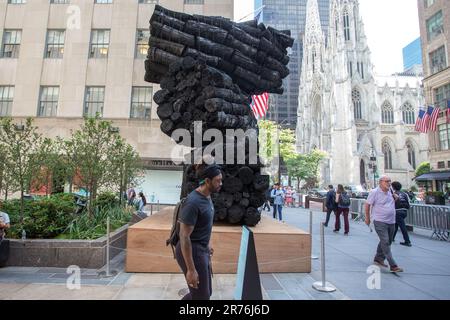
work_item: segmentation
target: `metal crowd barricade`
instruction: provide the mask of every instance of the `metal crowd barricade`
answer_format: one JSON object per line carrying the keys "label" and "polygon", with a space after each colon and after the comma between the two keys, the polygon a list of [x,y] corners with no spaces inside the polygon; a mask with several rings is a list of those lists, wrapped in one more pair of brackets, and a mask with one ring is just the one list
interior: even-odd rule
{"label": "metal crowd barricade", "polygon": [[[442,206],[418,204],[411,204],[405,223],[411,226],[432,231],[433,232],[431,238],[435,237],[440,240],[450,241],[450,206]],[[356,215],[354,221],[364,221],[365,217],[364,209],[365,199],[351,199],[351,205],[350,210],[353,215]]]}
{"label": "metal crowd barricade", "polygon": [[360,199],[352,198],[351,201],[350,213],[353,215],[356,215],[356,217],[352,220],[357,221],[363,221],[365,220],[364,205],[366,201],[365,199]]}
{"label": "metal crowd barricade", "polygon": [[440,240],[450,240],[450,207],[446,206],[427,205],[417,204],[411,204],[411,208],[409,210],[405,223],[416,227],[433,231],[431,238],[435,236]]}

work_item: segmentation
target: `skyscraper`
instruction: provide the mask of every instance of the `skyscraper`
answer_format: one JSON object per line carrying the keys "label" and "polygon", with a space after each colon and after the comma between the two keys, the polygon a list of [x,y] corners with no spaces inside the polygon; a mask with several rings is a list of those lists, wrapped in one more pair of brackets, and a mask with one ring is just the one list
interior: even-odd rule
{"label": "skyscraper", "polygon": [[413,73],[422,69],[422,53],[421,42],[420,37],[415,40],[403,48],[402,53],[403,51],[403,57],[404,71],[407,72],[411,72]]}
{"label": "skyscraper", "polygon": [[[305,29],[307,0],[255,0],[255,10],[264,6],[261,16],[260,21],[266,25],[274,27],[281,30],[291,30],[291,35],[295,40],[290,56],[290,62],[288,66],[290,74],[283,82],[284,91],[283,95],[271,95],[269,112],[267,118],[275,121],[279,123],[289,123],[289,127],[294,129],[296,128],[298,103],[300,72],[301,72],[302,48],[301,40]],[[323,30],[326,30],[329,23],[329,0],[318,0],[321,22]]]}

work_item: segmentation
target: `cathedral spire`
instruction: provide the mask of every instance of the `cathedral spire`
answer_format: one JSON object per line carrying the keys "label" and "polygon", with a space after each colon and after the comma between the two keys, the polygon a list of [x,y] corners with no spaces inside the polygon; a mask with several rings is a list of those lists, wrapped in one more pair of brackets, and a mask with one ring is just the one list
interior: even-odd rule
{"label": "cathedral spire", "polygon": [[305,40],[309,44],[312,43],[321,43],[323,39],[323,35],[322,31],[320,18],[317,0],[308,0],[306,10]]}

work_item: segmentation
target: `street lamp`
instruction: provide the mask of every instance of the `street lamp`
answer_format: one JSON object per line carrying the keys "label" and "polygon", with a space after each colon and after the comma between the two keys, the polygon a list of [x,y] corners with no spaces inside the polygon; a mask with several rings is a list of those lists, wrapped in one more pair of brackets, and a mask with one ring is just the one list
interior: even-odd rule
{"label": "street lamp", "polygon": [[373,186],[375,189],[376,185],[376,180],[377,164],[377,160],[375,151],[372,145],[371,150],[371,155],[370,159],[372,167],[373,172],[374,184]]}

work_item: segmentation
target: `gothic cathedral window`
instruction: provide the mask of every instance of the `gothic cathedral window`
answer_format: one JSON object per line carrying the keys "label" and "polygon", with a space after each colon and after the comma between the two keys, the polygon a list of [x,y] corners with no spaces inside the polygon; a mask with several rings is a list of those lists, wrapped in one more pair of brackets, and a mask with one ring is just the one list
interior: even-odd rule
{"label": "gothic cathedral window", "polygon": [[382,106],[381,111],[382,119],[382,123],[387,124],[393,124],[394,122],[394,114],[392,105],[389,102],[385,101]]}
{"label": "gothic cathedral window", "polygon": [[389,141],[384,140],[383,142],[382,149],[384,156],[384,169],[387,170],[391,170],[392,168],[392,153],[391,148],[388,142]]}
{"label": "gothic cathedral window", "polygon": [[416,169],[416,163],[415,150],[411,142],[408,142],[407,144],[408,160],[409,164],[414,168],[412,169]]}
{"label": "gothic cathedral window", "polygon": [[358,89],[353,89],[352,92],[352,99],[354,110],[354,116],[355,120],[361,120],[362,118],[362,112],[361,95]]}
{"label": "gothic cathedral window", "polygon": [[346,41],[350,41],[350,28],[349,17],[347,9],[344,9],[343,19],[344,25],[344,31],[345,39]]}
{"label": "gothic cathedral window", "polygon": [[410,103],[408,102],[407,102],[403,104],[402,109],[403,122],[406,124],[413,125],[415,124],[415,113],[414,109]]}

